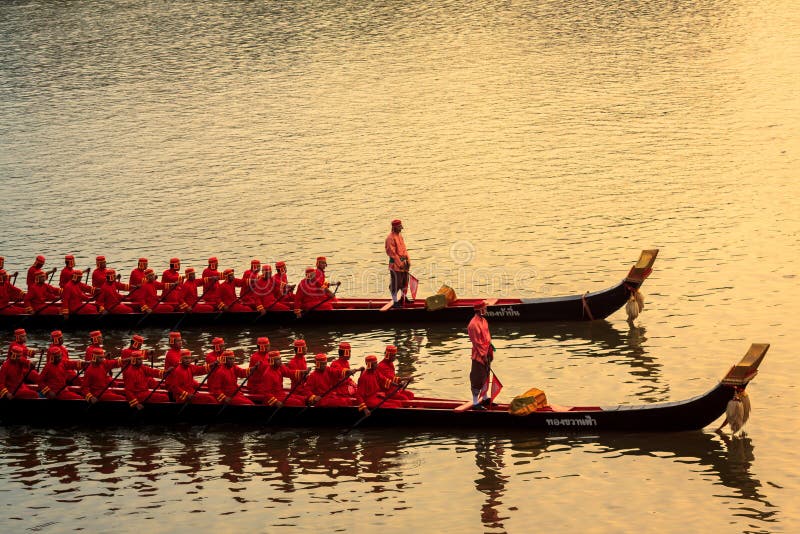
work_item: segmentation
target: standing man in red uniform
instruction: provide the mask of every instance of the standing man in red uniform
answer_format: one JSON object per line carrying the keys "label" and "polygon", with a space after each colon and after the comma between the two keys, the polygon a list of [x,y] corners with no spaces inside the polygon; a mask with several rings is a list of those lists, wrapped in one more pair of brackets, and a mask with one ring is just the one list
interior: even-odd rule
{"label": "standing man in red uniform", "polygon": [[219,359],[221,365],[208,380],[209,393],[221,404],[246,405],[254,405],[252,401],[243,395],[239,389],[238,383],[238,379],[247,377],[252,371],[252,369],[245,369],[235,364],[235,356],[233,351],[229,350],[225,350],[221,355]]}
{"label": "standing man in red uniform", "polygon": [[137,267],[131,271],[129,279],[129,285],[132,287],[140,286],[145,277],[145,273],[148,268],[148,259],[145,257],[140,257],[137,263]]}
{"label": "standing man in red uniform", "polygon": [[[394,364],[397,354],[397,347],[393,345],[388,345],[385,350],[384,358],[378,363],[376,371],[382,381],[382,386],[385,392],[396,386],[407,382],[411,378],[397,378]],[[414,394],[406,389],[401,389],[394,394],[393,398],[400,400],[410,400],[414,398]]]}
{"label": "standing man in red uniform", "polygon": [[[389,259],[390,283],[390,290],[393,302],[395,307],[400,307],[404,303],[409,301],[406,295],[408,289],[410,261],[407,249],[401,233],[403,226],[400,219],[394,219],[391,224],[391,231],[385,241],[385,249]],[[398,300],[397,292],[402,290],[402,298]]]}
{"label": "standing man in red uniform", "polygon": [[0,268],[0,314],[7,315],[17,315],[25,312],[24,302],[25,292],[14,286],[11,282],[6,271]]}
{"label": "standing man in red uniform", "polygon": [[107,273],[107,265],[105,256],[100,255],[96,257],[96,267],[92,274],[91,278],[92,282],[92,287],[100,287],[105,282]]}
{"label": "standing man in red uniform", "polygon": [[68,282],[73,279],[73,275],[75,264],[75,260],[74,255],[65,255],[65,267],[61,271],[59,278],[59,286],[63,289]]}
{"label": "standing man in red uniform", "polygon": [[180,332],[169,332],[168,342],[169,348],[166,353],[165,356],[164,370],[167,371],[179,365],[181,360],[182,344],[182,338]]}
{"label": "standing man in red uniform", "polygon": [[190,402],[194,404],[214,404],[216,401],[210,394],[197,391],[200,385],[194,378],[194,376],[215,372],[219,364],[205,365],[201,366],[193,364],[191,352],[187,348],[181,351],[181,364],[171,372],[165,381],[166,387],[174,401],[181,403]]}
{"label": "standing man in red uniform", "polygon": [[149,366],[143,365],[143,351],[134,348],[129,354],[130,364],[123,370],[123,379],[125,395],[130,406],[139,410],[143,409],[142,402],[149,397],[148,402],[169,402],[169,398],[165,393],[152,391],[159,383],[154,379],[163,377],[164,371],[153,368]]}
{"label": "standing man in red uniform", "polygon": [[41,394],[45,395],[48,399],[71,400],[81,400],[84,398],[67,388],[67,384],[74,385],[74,381],[75,371],[83,366],[84,362],[76,361],[72,361],[65,358],[60,346],[55,345],[51,345],[47,352],[47,363],[41,373],[38,382]]}
{"label": "standing man in red uniform", "polygon": [[472,346],[471,358],[472,362],[470,377],[470,384],[473,400],[473,410],[485,410],[483,403],[489,400],[487,386],[484,398],[479,399],[484,386],[488,384],[490,365],[493,359],[494,348],[491,342],[491,336],[485,315],[487,306],[485,301],[480,301],[474,305],[475,314],[468,326],[468,333]]}
{"label": "standing man in red uniform", "polygon": [[61,307],[55,302],[62,293],[61,289],[53,286],[45,282],[46,274],[40,270],[35,273],[33,285],[30,285],[23,299],[26,313],[34,313],[44,315],[55,315],[61,312]]}

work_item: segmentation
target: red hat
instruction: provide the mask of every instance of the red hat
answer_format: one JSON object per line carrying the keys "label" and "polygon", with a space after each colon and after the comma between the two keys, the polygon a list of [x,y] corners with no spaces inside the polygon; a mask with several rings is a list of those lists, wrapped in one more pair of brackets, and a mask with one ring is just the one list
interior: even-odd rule
{"label": "red hat", "polygon": [[220,337],[216,337],[212,339],[212,345],[217,345],[224,344],[224,339]]}
{"label": "red hat", "polygon": [[367,363],[371,363],[372,362],[377,363],[377,357],[374,355],[369,355],[365,358],[365,362]]}
{"label": "red hat", "polygon": [[317,270],[313,267],[308,267],[305,269],[305,273],[315,273],[316,271]]}
{"label": "red hat", "polygon": [[140,335],[137,334],[132,336],[132,341],[140,347],[144,340],[144,338]]}
{"label": "red hat", "polygon": [[138,260],[138,267],[141,269],[147,268],[146,267],[148,263],[148,259],[145,257],[140,257]]}
{"label": "red hat", "polygon": [[171,342],[175,340],[181,339],[181,333],[176,331],[173,331],[169,333],[168,338],[169,336],[169,341]]}
{"label": "red hat", "polygon": [[74,266],[75,262],[75,258],[74,255],[70,254],[65,256],[65,264],[72,266]]}
{"label": "red hat", "polygon": [[19,328],[14,330],[14,335],[15,339],[17,339],[23,336],[26,336],[26,332],[23,328]]}
{"label": "red hat", "polygon": [[392,220],[391,224],[393,227],[398,226],[402,226],[402,223],[400,219],[396,219]]}
{"label": "red hat", "polygon": [[286,268],[286,265],[284,261],[277,261],[275,265],[276,269]]}
{"label": "red hat", "polygon": [[[74,270],[72,273],[72,279],[76,281],[77,281],[81,279],[83,275],[83,271]],[[42,274],[44,274],[43,271]],[[37,274],[38,276],[38,271]]]}
{"label": "red hat", "polygon": [[271,272],[272,270],[272,269],[271,265],[267,264],[265,264],[261,266],[262,272],[267,271]]}
{"label": "red hat", "polygon": [[47,354],[48,362],[52,362],[52,361],[56,355],[60,355],[62,354],[61,349],[57,346],[54,345],[48,348]]}
{"label": "red hat", "polygon": [[58,330],[55,330],[51,332],[51,338],[55,339],[58,338],[63,338],[63,336],[62,331]]}
{"label": "red hat", "polygon": [[228,268],[223,271],[223,276],[227,277],[227,276],[235,274],[234,273],[234,269]]}
{"label": "red hat", "polygon": [[294,341],[293,345],[296,347],[305,347],[306,345],[306,344],[305,340],[301,339],[298,339]]}
{"label": "red hat", "polygon": [[105,357],[105,350],[99,347],[97,347],[92,350],[92,357],[95,362],[99,357]]}
{"label": "red hat", "polygon": [[178,258],[170,258],[169,263],[170,269],[178,270],[180,267],[180,259]]}
{"label": "red hat", "polygon": [[261,264],[260,260],[256,259],[252,259],[251,262],[251,269],[253,270],[257,270],[259,269]]}
{"label": "red hat", "polygon": [[327,355],[323,353],[317,353],[315,357],[315,362],[327,362]]}
{"label": "red hat", "polygon": [[339,347],[340,350],[346,350],[344,349],[350,350],[351,348],[351,346],[349,342],[340,342]]}
{"label": "red hat", "polygon": [[397,347],[393,345],[387,345],[385,349],[385,353],[388,354],[396,354],[397,352]]}
{"label": "red hat", "polygon": [[21,356],[22,356],[23,350],[21,346],[17,345],[13,345],[10,349],[10,354],[9,358],[11,359],[15,359]]}
{"label": "red hat", "polygon": [[144,273],[146,275],[144,276],[155,275],[155,273],[153,269],[150,268],[146,269]]}
{"label": "red hat", "polygon": [[139,350],[134,350],[130,352],[130,355],[131,359],[143,359],[144,356],[143,351]]}
{"label": "red hat", "polygon": [[474,309],[477,310],[483,309],[486,308],[487,304],[485,300],[480,300],[474,304]]}
{"label": "red hat", "polygon": [[191,357],[191,351],[188,349],[184,349],[186,348],[182,349],[181,349],[180,353],[181,359],[189,357]]}
{"label": "red hat", "polygon": [[270,343],[270,341],[268,337],[259,337],[257,340],[257,345],[269,345]]}
{"label": "red hat", "polygon": [[36,262],[41,263],[43,264],[46,261],[44,256],[42,255],[37,255],[35,259]]}
{"label": "red hat", "polygon": [[92,330],[89,334],[90,338],[94,337],[98,337],[102,335],[101,331],[97,330],[93,331]]}
{"label": "red hat", "polygon": [[[38,269],[34,271],[34,278],[37,279],[44,279],[46,275],[44,271]],[[77,274],[81,274],[79,270]]]}
{"label": "red hat", "polygon": [[210,257],[208,260],[208,262],[209,264],[214,263],[214,264],[218,263],[218,261],[217,257]]}
{"label": "red hat", "polygon": [[235,358],[235,353],[231,350],[224,350],[220,356],[220,359],[221,363],[225,363],[228,361],[234,362]]}
{"label": "red hat", "polygon": [[324,256],[320,256],[315,260],[318,262],[327,262],[326,257]]}
{"label": "red hat", "polygon": [[280,351],[275,350],[277,351],[270,351],[268,354],[269,361],[280,360],[281,356],[281,355]]}
{"label": "red hat", "polygon": [[194,268],[193,267],[189,267],[185,269],[185,273],[188,277],[189,274],[193,274],[196,272]]}
{"label": "red hat", "polygon": [[113,280],[115,277],[116,279],[116,271],[113,269],[109,269],[106,273],[106,279],[109,280]]}
{"label": "red hat", "polygon": [[96,262],[98,263],[103,262],[107,261],[106,260],[105,256],[101,255],[100,255],[96,257]]}

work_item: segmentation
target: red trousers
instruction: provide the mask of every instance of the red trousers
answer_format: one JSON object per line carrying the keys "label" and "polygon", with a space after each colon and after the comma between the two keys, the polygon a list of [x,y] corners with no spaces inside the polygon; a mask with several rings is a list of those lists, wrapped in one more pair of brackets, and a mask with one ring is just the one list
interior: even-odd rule
{"label": "red trousers", "polygon": [[[374,409],[377,405],[381,403],[385,397],[384,393],[379,393],[364,400],[366,404],[369,409]],[[383,408],[399,408],[403,406],[402,401],[396,399],[393,395],[390,399],[385,401],[381,406]]]}
{"label": "red trousers", "polygon": [[14,394],[14,398],[25,399],[36,399],[40,397],[37,392],[29,388],[27,385],[23,384],[19,388]]}
{"label": "red trousers", "polygon": [[56,399],[61,400],[84,400],[84,397],[68,389],[65,389],[57,395]]}

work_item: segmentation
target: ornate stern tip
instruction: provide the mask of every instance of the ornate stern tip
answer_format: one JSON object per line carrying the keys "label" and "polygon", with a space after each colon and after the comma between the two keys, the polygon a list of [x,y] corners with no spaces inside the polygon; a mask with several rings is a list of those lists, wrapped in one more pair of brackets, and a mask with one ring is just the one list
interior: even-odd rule
{"label": "ornate stern tip", "polygon": [[631,282],[640,284],[651,274],[653,265],[658,255],[659,249],[648,249],[641,252],[640,257],[634,266],[630,270],[625,280],[627,282]]}
{"label": "ornate stern tip", "polygon": [[722,384],[732,386],[744,386],[757,375],[758,368],[770,346],[768,343],[753,343],[740,362],[733,366],[728,372],[722,380]]}

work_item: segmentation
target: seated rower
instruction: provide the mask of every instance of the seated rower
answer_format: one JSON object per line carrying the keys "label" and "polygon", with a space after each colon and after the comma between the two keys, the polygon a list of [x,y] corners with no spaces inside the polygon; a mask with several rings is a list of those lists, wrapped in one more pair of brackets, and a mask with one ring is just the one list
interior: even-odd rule
{"label": "seated rower", "polygon": [[355,374],[358,370],[342,369],[338,371],[327,366],[327,356],[321,353],[316,355],[315,360],[315,368],[307,377],[305,386],[308,390],[308,394],[306,402],[309,406],[332,407],[337,406],[353,406],[353,400],[348,396],[342,396],[337,393],[338,383],[343,382],[343,379]]}
{"label": "seated rower", "polygon": [[132,290],[129,297],[133,304],[134,309],[144,313],[169,313],[175,310],[172,305],[162,302],[158,295],[158,290],[164,290],[167,286],[156,280],[155,272],[151,269],[145,270],[145,277],[140,286]]}
{"label": "seated rower", "polygon": [[263,311],[257,308],[261,305],[261,298],[260,294],[256,292],[256,284],[260,276],[261,262],[257,259],[252,259],[250,269],[244,271],[241,280],[241,286],[240,295],[241,303],[249,307],[254,310]]}
{"label": "seated rower", "polygon": [[258,368],[250,376],[247,386],[249,391],[254,392],[260,388],[264,373],[268,366],[270,346],[269,338],[260,336],[257,340],[257,350],[251,354],[249,365],[250,369]]}
{"label": "seated rower", "polygon": [[59,287],[63,289],[68,282],[72,280],[75,269],[75,260],[74,255],[65,255],[65,267],[61,270],[59,278]]}
{"label": "seated rower", "polygon": [[187,313],[210,313],[214,311],[214,307],[204,302],[199,302],[198,291],[198,287],[202,287],[202,280],[196,278],[196,272],[194,268],[190,267],[185,270],[185,278],[183,282],[176,291],[179,291],[179,301],[178,310]]}
{"label": "seated rower", "polygon": [[180,259],[175,257],[169,260],[169,268],[162,273],[161,282],[165,288],[162,293],[162,300],[169,305],[176,311],[181,302],[181,286],[183,279],[180,273]]}
{"label": "seated rower", "polygon": [[200,385],[194,378],[194,376],[203,375],[215,371],[218,367],[218,361],[213,364],[200,366],[194,364],[191,352],[187,349],[182,349],[181,354],[181,364],[171,372],[165,381],[165,384],[171,398],[176,402],[182,403],[203,404],[213,404],[217,401],[210,394],[198,391]]}
{"label": "seated rower", "polygon": [[225,343],[223,338],[219,337],[212,338],[212,350],[206,354],[205,359],[206,364],[212,364],[218,361],[225,350]]}
{"label": "seated rower", "polygon": [[254,310],[241,303],[236,294],[236,287],[242,287],[242,280],[235,278],[234,269],[226,269],[223,274],[223,282],[218,286],[219,302],[217,306],[218,311],[237,312],[250,312]]}
{"label": "seated rower", "polygon": [[320,287],[327,289],[332,286],[339,286],[341,282],[330,282],[326,280],[325,270],[327,266],[327,261],[325,256],[321,256],[316,259],[315,280]]}
{"label": "seated rower", "polygon": [[218,269],[218,260],[215,256],[208,259],[208,267],[203,270],[202,275],[203,289],[202,300],[213,307],[216,308],[220,301],[218,290],[218,283],[221,277],[221,275]]}
{"label": "seated rower", "polygon": [[102,348],[103,339],[101,331],[96,330],[89,333],[90,343],[85,352],[85,361],[91,362],[94,358],[94,353],[95,349]]}
{"label": "seated rower", "polygon": [[374,409],[380,403],[382,407],[389,408],[399,408],[403,406],[402,401],[394,398],[388,398],[381,385],[381,380],[377,372],[377,356],[370,355],[365,358],[366,370],[361,375],[358,380],[356,398],[359,405],[359,410],[369,415],[370,409]]}
{"label": "seated rower", "polygon": [[334,297],[332,292],[328,288],[324,287],[317,283],[316,278],[316,270],[311,267],[307,268],[305,277],[300,283],[297,288],[294,301],[295,313],[297,317],[301,317],[303,312],[314,310],[332,310]]}
{"label": "seated rower", "polygon": [[297,387],[289,398],[283,387],[283,378],[289,378],[294,381],[303,380],[308,371],[292,370],[282,364],[280,351],[269,351],[268,356],[268,365],[260,364],[265,368],[262,379],[256,387],[250,386],[254,397],[264,404],[278,408],[284,406],[305,406],[306,395]]}
{"label": "seated rower", "polygon": [[12,284],[6,271],[0,268],[0,314],[7,315],[17,315],[25,312],[24,300],[25,296],[25,292],[16,287]]}
{"label": "seated rower", "polygon": [[13,399],[11,398],[30,399],[34,399],[38,398],[38,393],[26,385],[25,381],[37,382],[40,378],[33,365],[24,355],[22,346],[18,345],[12,345],[7,358],[0,367],[0,398]]}
{"label": "seated rower", "polygon": [[[339,344],[338,353],[339,357],[330,364],[331,369],[341,372],[343,370],[349,370],[350,366],[349,362],[351,353],[351,345],[347,342],[342,342]],[[356,390],[356,384],[351,377],[349,378],[339,386],[336,391],[340,396],[347,397],[351,397],[355,396]]]}
{"label": "seated rower", "polygon": [[181,360],[182,345],[182,338],[180,332],[169,332],[168,343],[169,348],[166,353],[165,356],[164,370],[166,371],[179,365]]}
{"label": "seated rower", "polygon": [[235,364],[235,356],[233,351],[229,350],[225,350],[219,358],[220,366],[213,374],[209,376],[208,383],[209,393],[221,404],[246,405],[253,405],[254,403],[242,394],[238,384],[238,379],[248,377],[254,368],[246,369]]}
{"label": "seated rower", "polygon": [[[384,358],[378,363],[376,371],[381,380],[381,386],[384,391],[389,391],[395,387],[404,383],[408,383],[411,378],[402,378],[396,377],[394,363],[397,353],[397,347],[393,345],[388,345],[385,350]],[[410,400],[414,398],[414,394],[406,389],[401,389],[395,393],[393,398],[400,400]]]}
{"label": "seated rower", "polygon": [[293,308],[295,284],[288,284],[286,262],[280,261],[275,264],[276,272],[272,277],[273,282],[272,286],[273,294],[277,302],[284,305],[289,309]]}
{"label": "seated rower", "polygon": [[[307,347],[305,340],[301,339],[294,340],[293,346],[294,354],[287,364],[287,368],[292,371],[307,371],[308,367],[306,359]],[[297,383],[297,379],[293,378],[291,380],[291,386],[294,387]]]}
{"label": "seated rower", "polygon": [[106,274],[107,278],[105,283],[101,286],[96,300],[100,314],[129,314],[133,313],[133,307],[123,303],[124,297],[120,294],[120,290],[125,291],[129,291],[131,287],[127,284],[121,283],[113,269],[109,269]]}
{"label": "seated rower", "polygon": [[89,363],[65,358],[60,346],[56,345],[51,345],[47,352],[47,362],[44,368],[40,374],[38,382],[41,394],[45,395],[48,399],[69,400],[81,400],[84,398],[67,387],[75,384],[76,371]]}
{"label": "seated rower", "polygon": [[99,288],[94,288],[82,282],[82,273],[79,271],[73,271],[73,278],[64,286],[61,298],[61,314],[66,317],[72,314],[77,314],[81,315],[88,314],[96,314],[98,310],[97,306],[90,301],[94,300],[95,291],[99,292]]}
{"label": "seated rower", "polygon": [[25,294],[24,298],[25,312],[30,314],[51,315],[56,315],[60,313],[61,309],[56,303],[59,297],[63,293],[61,289],[53,286],[45,282],[46,274],[40,270],[33,274],[33,283]]}
{"label": "seated rower", "polygon": [[[256,307],[257,311],[289,311],[291,307],[287,304],[289,293],[281,294],[277,287],[278,283],[272,273],[272,269],[270,265],[266,264],[261,267],[262,271],[255,281],[251,278],[250,283],[254,286],[253,293],[253,299],[257,299],[258,303]],[[257,308],[261,305],[261,309]]]}
{"label": "seated rower", "polygon": [[26,284],[29,290],[36,282],[36,274],[40,271],[44,272],[43,269],[46,260],[43,255],[38,255],[35,259],[34,263],[30,266],[27,272],[26,280]]}
{"label": "seated rower", "polygon": [[19,347],[21,351],[23,361],[27,361],[28,359],[33,357],[37,352],[33,349],[29,349],[27,346],[27,334],[24,328],[18,328],[13,331],[14,337],[14,341],[10,345],[9,351],[15,347]]}
{"label": "seated rower", "polygon": [[101,348],[97,347],[92,349],[92,360],[86,369],[83,379],[83,388],[84,398],[88,401],[93,404],[99,401],[126,401],[125,397],[111,391],[110,388],[113,387],[113,379],[109,374],[110,370],[119,367],[123,365],[122,359],[106,359],[106,352]]}
{"label": "seated rower", "polygon": [[125,395],[130,406],[139,410],[143,409],[142,403],[146,399],[150,402],[169,402],[168,396],[164,393],[157,391],[152,391],[158,384],[156,378],[163,378],[164,371],[153,368],[143,364],[144,352],[138,349],[134,349],[129,353],[130,363],[123,372],[123,379]]}
{"label": "seated rower", "polygon": [[91,276],[91,282],[92,287],[98,288],[103,285],[107,277],[108,268],[105,256],[100,255],[96,257],[96,267]]}
{"label": "seated rower", "polygon": [[145,277],[145,273],[148,268],[148,259],[145,257],[140,257],[137,263],[137,267],[131,271],[129,278],[129,285],[133,287],[141,285],[141,284]]}
{"label": "seated rower", "polygon": [[81,385],[81,380],[75,371],[69,368],[73,366],[69,362],[76,362],[80,363],[80,360],[71,360],[69,356],[69,351],[63,343],[63,333],[59,330],[55,330],[51,332],[51,344],[48,348],[48,351],[56,347],[61,353],[61,360],[65,363],[64,367],[67,369],[66,374],[66,379],[73,385],[77,386]]}

